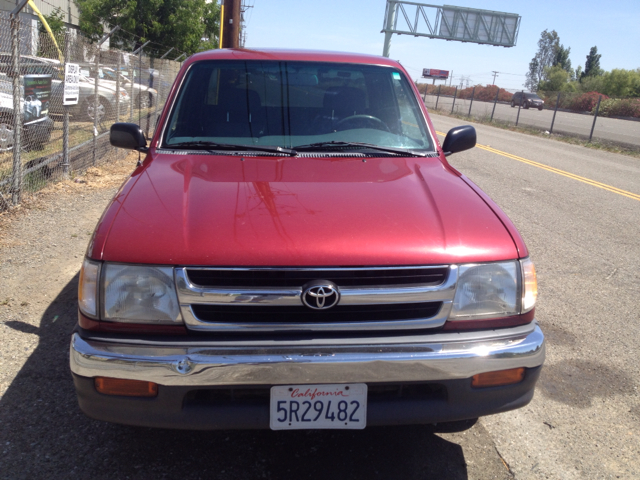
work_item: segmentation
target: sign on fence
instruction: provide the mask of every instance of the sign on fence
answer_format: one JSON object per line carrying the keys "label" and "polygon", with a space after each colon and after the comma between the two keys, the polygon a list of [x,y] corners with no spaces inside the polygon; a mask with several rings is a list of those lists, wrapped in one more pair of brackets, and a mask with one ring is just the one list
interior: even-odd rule
{"label": "sign on fence", "polygon": [[67,63],[65,66],[65,77],[63,101],[63,105],[65,106],[78,104],[79,92],[79,80],[80,68],[78,64]]}
{"label": "sign on fence", "polygon": [[24,104],[23,108],[24,114],[24,124],[48,116],[50,103],[52,79],[52,75],[24,75]]}

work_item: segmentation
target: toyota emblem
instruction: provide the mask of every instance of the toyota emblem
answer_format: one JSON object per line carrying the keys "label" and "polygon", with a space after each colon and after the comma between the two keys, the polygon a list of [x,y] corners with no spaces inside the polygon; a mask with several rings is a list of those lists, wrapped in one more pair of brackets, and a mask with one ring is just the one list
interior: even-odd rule
{"label": "toyota emblem", "polygon": [[304,304],[310,308],[317,310],[325,310],[334,306],[339,302],[340,296],[339,290],[337,286],[331,282],[327,281],[315,281],[304,286],[302,293],[302,300]]}

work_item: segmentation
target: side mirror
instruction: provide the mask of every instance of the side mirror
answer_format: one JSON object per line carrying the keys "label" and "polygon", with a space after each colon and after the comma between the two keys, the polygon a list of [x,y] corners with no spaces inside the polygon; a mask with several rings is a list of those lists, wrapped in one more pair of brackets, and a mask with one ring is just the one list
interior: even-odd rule
{"label": "side mirror", "polygon": [[111,145],[120,148],[130,149],[144,152],[148,151],[146,139],[141,129],[138,125],[131,123],[116,123],[111,126],[110,133],[110,141]]}
{"label": "side mirror", "polygon": [[473,148],[476,144],[476,132],[473,126],[466,125],[466,126],[455,127],[448,132],[442,146],[445,156]]}

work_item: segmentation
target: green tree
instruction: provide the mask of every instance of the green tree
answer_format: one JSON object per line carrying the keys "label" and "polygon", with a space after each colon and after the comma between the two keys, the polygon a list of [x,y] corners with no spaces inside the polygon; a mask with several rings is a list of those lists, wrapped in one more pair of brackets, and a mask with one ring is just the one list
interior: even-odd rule
{"label": "green tree", "polygon": [[602,89],[600,92],[610,97],[614,97],[618,98],[638,96],[640,92],[640,69],[634,70],[614,69],[609,72],[605,72],[602,76]]}
{"label": "green tree", "polygon": [[600,63],[601,54],[597,54],[597,45],[591,48],[589,53],[586,58],[585,69],[581,76],[581,80],[585,77],[596,76],[602,75],[603,71],[600,67]]}
{"label": "green tree", "polygon": [[545,68],[545,76],[548,80],[541,81],[538,88],[540,90],[550,92],[556,92],[560,91],[567,92],[572,92],[576,90],[575,86],[571,83],[572,75],[559,65]]}
{"label": "green tree", "polygon": [[585,76],[583,75],[580,80],[579,85],[579,90],[583,92],[598,92],[602,93],[604,89],[603,86],[603,76]]}
{"label": "green tree", "polygon": [[559,66],[567,72],[572,76],[574,72],[571,65],[571,60],[569,59],[570,51],[571,51],[570,47],[565,49],[563,45],[557,45],[555,57],[553,61],[552,66]]}
{"label": "green tree", "polygon": [[534,58],[538,61],[537,74],[538,79],[542,79],[544,74],[544,69],[553,65],[557,51],[560,45],[559,40],[559,36],[555,30],[549,31],[545,29],[541,34],[541,36],[538,42],[538,50]]}
{"label": "green tree", "polygon": [[539,62],[536,56],[531,61],[529,65],[529,71],[526,75],[525,87],[531,91],[536,91],[539,83],[540,82],[540,78],[538,74],[539,68]]}
{"label": "green tree", "polygon": [[[172,47],[179,51],[189,54],[208,48],[216,48],[218,44],[220,10],[217,2],[206,3],[202,0],[75,0],[80,12],[79,29],[93,40],[99,39],[104,33],[105,25],[111,28],[118,25],[122,28],[112,36],[111,44],[129,49],[136,48],[149,39],[152,43],[146,51],[157,55]],[[138,37],[132,44],[131,33]]]}
{"label": "green tree", "polygon": [[572,80],[575,81],[579,81],[581,77],[582,71],[582,66],[580,65],[578,65],[575,70],[575,72]]}

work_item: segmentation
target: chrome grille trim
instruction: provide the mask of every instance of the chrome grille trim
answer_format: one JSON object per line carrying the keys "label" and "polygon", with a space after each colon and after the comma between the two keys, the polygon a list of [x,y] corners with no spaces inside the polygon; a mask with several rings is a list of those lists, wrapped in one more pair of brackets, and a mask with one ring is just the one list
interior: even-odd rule
{"label": "chrome grille trim", "polygon": [[[384,305],[410,303],[443,302],[440,311],[433,317],[407,320],[310,323],[301,322],[291,323],[252,323],[203,321],[197,318],[191,307],[192,304],[221,305],[233,305],[244,308],[249,308],[253,305],[292,306],[301,306],[302,288],[277,287],[253,288],[244,287],[232,288],[217,288],[203,287],[193,284],[189,279],[187,271],[193,267],[179,267],[174,270],[177,292],[181,310],[185,323],[190,330],[207,331],[241,332],[282,331],[337,331],[378,330],[407,330],[439,327],[444,324],[451,310],[458,276],[458,269],[456,265],[450,265],[448,276],[442,284],[433,286],[363,287],[339,287],[341,296],[340,305]],[[318,271],[319,280],[326,268],[296,270]],[[413,266],[405,268],[441,268],[444,266],[418,267]],[[234,269],[235,270],[262,270],[258,268]],[[377,270],[374,268],[359,268],[354,270]],[[283,269],[271,268],[267,270],[285,270]]]}

